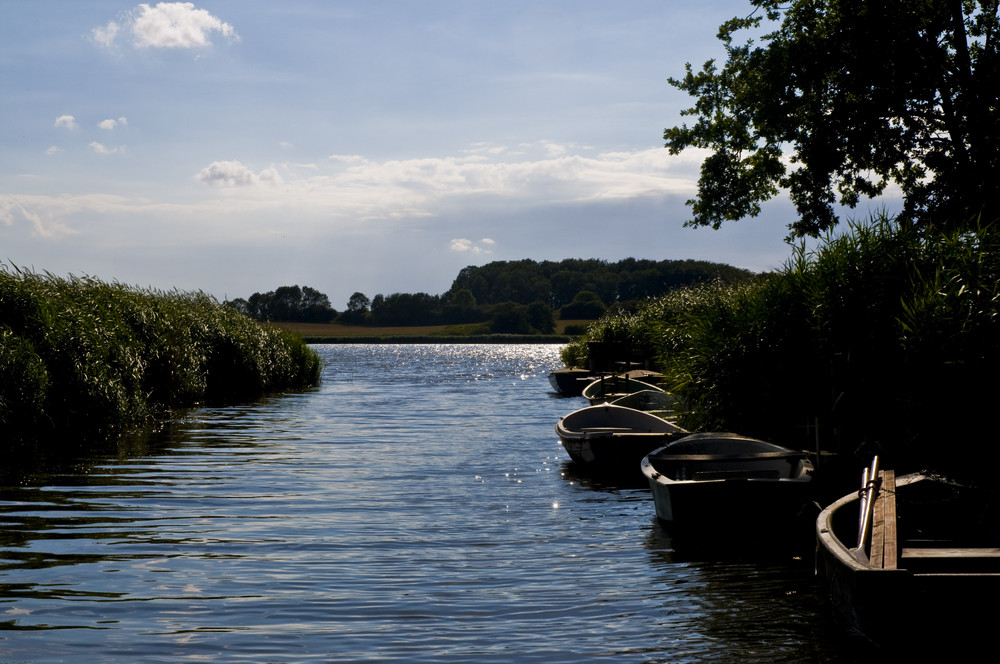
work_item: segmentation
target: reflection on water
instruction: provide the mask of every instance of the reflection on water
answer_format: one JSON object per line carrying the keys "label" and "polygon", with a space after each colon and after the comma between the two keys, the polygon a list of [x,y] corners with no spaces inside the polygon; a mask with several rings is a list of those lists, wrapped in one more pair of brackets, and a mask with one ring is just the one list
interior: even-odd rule
{"label": "reflection on water", "polygon": [[318,346],[325,362],[322,388],[242,406],[196,410],[168,428],[125,444],[143,453],[90,459],[70,469],[40,471],[0,493],[0,662],[171,662],[209,659],[256,662],[405,661],[863,662],[830,619],[822,591],[811,577],[811,561],[709,561],[685,558],[673,551],[669,535],[656,524],[648,490],[581,476],[567,461],[552,428],[558,417],[585,403],[552,395],[545,376],[558,364],[555,346]]}

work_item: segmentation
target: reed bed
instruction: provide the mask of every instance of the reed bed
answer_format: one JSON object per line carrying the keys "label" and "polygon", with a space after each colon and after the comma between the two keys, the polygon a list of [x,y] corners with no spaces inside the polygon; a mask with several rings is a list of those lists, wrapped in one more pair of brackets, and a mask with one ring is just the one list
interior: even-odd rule
{"label": "reed bed", "polygon": [[937,467],[963,465],[968,469],[998,457],[989,420],[996,397],[996,379],[1000,359],[1000,233],[994,226],[981,226],[972,231],[929,234],[881,215],[865,223],[854,223],[842,235],[826,237],[815,251],[799,245],[781,270],[735,285],[711,284],[680,290],[647,302],[638,313],[609,314],[563,351],[564,362],[578,364],[586,341],[616,340],[653,348],[668,385],[688,405],[681,424],[693,430],[733,430],[799,448],[814,447],[864,458],[874,452],[902,466]]}
{"label": "reed bed", "polygon": [[0,266],[0,413],[0,445],[103,435],[168,416],[173,409],[209,403],[246,401],[268,393],[317,384],[320,366],[319,358],[296,334],[259,324],[201,292],[143,290],[86,277],[65,278],[25,271],[16,267]]}

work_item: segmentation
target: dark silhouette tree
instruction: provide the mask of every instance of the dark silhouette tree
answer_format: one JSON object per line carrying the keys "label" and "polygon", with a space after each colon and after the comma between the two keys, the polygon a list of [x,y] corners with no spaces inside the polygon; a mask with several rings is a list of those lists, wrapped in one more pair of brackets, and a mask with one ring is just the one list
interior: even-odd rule
{"label": "dark silhouette tree", "polygon": [[334,319],[338,313],[330,306],[329,297],[314,288],[294,286],[279,287],[274,291],[266,293],[255,293],[245,300],[238,298],[226,304],[259,321],[283,321],[325,323]]}
{"label": "dark silhouette tree", "polygon": [[[904,196],[902,219],[930,227],[967,224],[980,214],[990,221],[997,216],[1000,121],[1000,63],[997,52],[998,2],[987,0],[755,0],[753,14],[725,22],[718,31],[729,58],[720,68],[711,60],[696,73],[688,63],[685,76],[669,82],[697,99],[694,107],[681,113],[697,117],[697,123],[664,130],[665,143],[673,155],[692,145],[713,151],[702,164],[697,196],[688,202],[694,215],[685,225],[719,227],[723,222],[759,215],[761,203],[787,188],[801,218],[790,225],[790,236],[818,235],[836,225],[835,203],[855,207],[862,198],[881,195],[891,183],[900,186]],[[760,32],[764,28],[777,27],[761,37],[762,47],[753,41],[735,42],[738,31]]]}

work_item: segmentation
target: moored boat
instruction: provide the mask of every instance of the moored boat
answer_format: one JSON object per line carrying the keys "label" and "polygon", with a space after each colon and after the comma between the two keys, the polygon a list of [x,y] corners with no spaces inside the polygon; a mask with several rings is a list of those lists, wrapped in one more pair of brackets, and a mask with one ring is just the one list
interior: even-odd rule
{"label": "moored boat", "polygon": [[917,473],[896,477],[892,470],[879,471],[875,461],[863,478],[861,490],[850,493],[823,509],[816,521],[818,568],[829,584],[832,603],[849,627],[890,648],[916,651],[924,656],[934,649],[955,657],[963,652],[972,653],[972,645],[992,641],[997,617],[995,601],[1000,591],[1000,514],[994,488],[973,487],[931,474]]}
{"label": "moored boat", "polygon": [[584,388],[592,382],[596,377],[593,372],[586,369],[578,368],[566,368],[551,372],[548,376],[549,381],[554,390],[558,393],[564,396],[580,396]]}
{"label": "moored boat", "polygon": [[767,442],[730,433],[709,432],[688,435],[648,454],[641,462],[641,469],[652,489],[656,516],[677,534],[698,536],[706,541],[740,541],[745,544],[777,544],[797,537],[803,529],[802,509],[809,503],[812,465],[803,452],[795,451]]}
{"label": "moored boat", "polygon": [[662,389],[646,382],[632,378],[627,375],[613,375],[609,376],[603,376],[593,381],[584,388],[582,395],[593,405],[610,402],[632,393],[645,390],[662,391]]}
{"label": "moored boat", "polygon": [[601,404],[580,409],[560,418],[556,425],[556,431],[563,446],[572,460],[578,464],[606,472],[619,472],[623,470],[636,476],[639,462],[648,452],[689,433],[680,427],[661,418],[646,412],[611,404]]}
{"label": "moored boat", "polygon": [[648,412],[664,419],[672,420],[676,414],[677,399],[671,393],[658,389],[656,390],[642,390],[625,395],[613,400],[611,404]]}

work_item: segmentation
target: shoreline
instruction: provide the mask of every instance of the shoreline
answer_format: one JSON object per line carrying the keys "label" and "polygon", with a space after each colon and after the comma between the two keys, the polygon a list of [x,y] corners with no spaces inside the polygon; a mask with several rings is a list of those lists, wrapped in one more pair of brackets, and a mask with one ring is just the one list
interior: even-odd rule
{"label": "shoreline", "polygon": [[558,320],[555,333],[530,335],[520,334],[455,334],[455,326],[443,325],[419,326],[396,326],[378,327],[329,323],[272,322],[270,325],[296,333],[308,344],[433,344],[437,343],[460,344],[476,344],[489,343],[493,344],[518,343],[563,344],[571,342],[577,336],[566,332],[567,328],[586,326],[593,322],[589,320]]}
{"label": "shoreline", "polygon": [[495,335],[445,336],[409,336],[405,335],[328,337],[320,336],[302,336],[303,341],[308,344],[315,345],[328,344],[332,345],[355,344],[565,344],[571,342],[574,337],[562,335]]}

